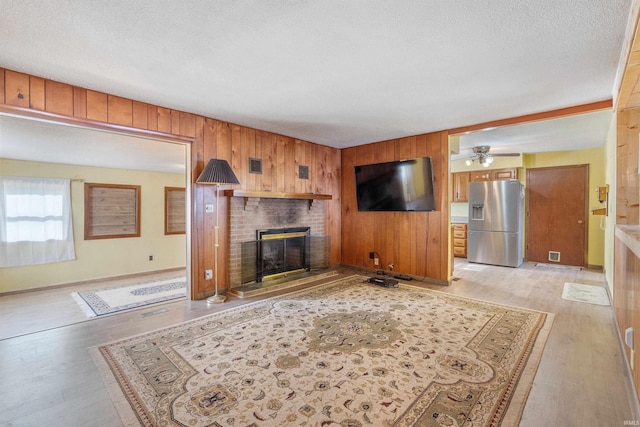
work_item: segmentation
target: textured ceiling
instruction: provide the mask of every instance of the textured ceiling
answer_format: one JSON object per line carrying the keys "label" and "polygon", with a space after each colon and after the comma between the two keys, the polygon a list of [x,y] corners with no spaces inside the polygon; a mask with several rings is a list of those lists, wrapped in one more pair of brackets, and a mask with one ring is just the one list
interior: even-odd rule
{"label": "textured ceiling", "polygon": [[82,1],[54,0],[46,1],[0,0],[0,66],[87,88],[270,131],[335,147],[344,147],[572,106],[611,98],[631,1],[627,0],[554,1],[550,0],[290,1]]}
{"label": "textured ceiling", "polygon": [[604,146],[613,118],[613,113],[611,109],[597,111],[547,120],[500,127],[459,135],[459,153],[451,156],[452,160],[467,158],[473,156],[473,147],[482,146],[491,146],[490,152],[495,154],[516,153],[529,154],[533,153],[559,151],[570,151],[578,149],[590,149]]}
{"label": "textured ceiling", "polygon": [[167,142],[158,144],[158,140],[137,137],[116,133],[18,117],[0,115],[0,158],[41,162],[135,170],[139,170],[182,174],[186,172],[186,150],[185,145]]}

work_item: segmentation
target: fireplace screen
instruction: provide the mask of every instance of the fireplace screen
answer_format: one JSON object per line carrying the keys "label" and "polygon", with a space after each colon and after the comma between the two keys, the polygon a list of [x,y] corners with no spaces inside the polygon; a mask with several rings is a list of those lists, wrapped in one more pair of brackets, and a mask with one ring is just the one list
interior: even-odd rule
{"label": "fireplace screen", "polygon": [[303,227],[299,228],[272,229],[256,230],[257,240],[261,243],[258,247],[258,251],[256,259],[257,267],[257,273],[256,281],[259,282],[265,277],[277,275],[288,272],[300,271],[309,269],[308,243],[307,239],[309,235],[309,227]]}
{"label": "fireplace screen", "polygon": [[326,268],[328,264],[328,236],[311,236],[309,227],[298,227],[294,228],[256,230],[257,241],[242,243],[242,265],[241,279],[242,283],[259,282],[266,278],[289,274],[295,272],[308,271],[312,268]]}

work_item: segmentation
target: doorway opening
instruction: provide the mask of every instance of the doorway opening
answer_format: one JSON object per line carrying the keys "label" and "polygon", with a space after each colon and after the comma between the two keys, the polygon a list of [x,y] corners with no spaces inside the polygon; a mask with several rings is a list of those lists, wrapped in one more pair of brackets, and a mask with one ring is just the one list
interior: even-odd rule
{"label": "doorway opening", "polygon": [[[76,247],[76,260],[61,263],[45,264],[36,267],[41,277],[36,279],[37,274],[24,274],[25,267],[3,269],[4,282],[18,284],[16,289],[0,289],[0,292],[37,292],[45,287],[54,288],[85,283],[181,270],[186,276],[186,297],[191,295],[190,269],[191,212],[190,140],[186,138],[157,135],[141,130],[86,124],[82,120],[35,113],[30,117],[0,109],[0,125],[2,129],[2,155],[3,175],[66,179],[70,180],[74,239]],[[88,240],[84,239],[84,187],[86,183],[129,184],[136,185],[141,183],[132,181],[142,181],[142,234],[139,238]],[[178,233],[165,227],[165,191],[167,187],[184,188],[184,218],[183,233]],[[124,244],[128,250],[117,249]],[[135,268],[126,269],[133,264],[135,257]],[[20,279],[12,280],[12,274]]]}

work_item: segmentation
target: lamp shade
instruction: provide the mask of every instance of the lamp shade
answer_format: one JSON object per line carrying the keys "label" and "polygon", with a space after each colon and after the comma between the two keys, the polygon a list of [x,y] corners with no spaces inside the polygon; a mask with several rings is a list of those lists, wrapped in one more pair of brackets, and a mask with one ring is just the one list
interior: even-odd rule
{"label": "lamp shade", "polygon": [[222,159],[210,159],[208,163],[195,182],[201,184],[239,184],[239,181],[227,161]]}

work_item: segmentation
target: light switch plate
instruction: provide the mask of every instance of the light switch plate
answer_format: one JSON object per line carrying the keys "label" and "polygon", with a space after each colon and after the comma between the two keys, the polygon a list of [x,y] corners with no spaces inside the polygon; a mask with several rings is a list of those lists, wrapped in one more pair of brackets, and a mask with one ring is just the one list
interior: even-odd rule
{"label": "light switch plate", "polygon": [[206,204],[205,207],[205,212],[208,213],[213,213],[214,211],[214,205],[212,204]]}

